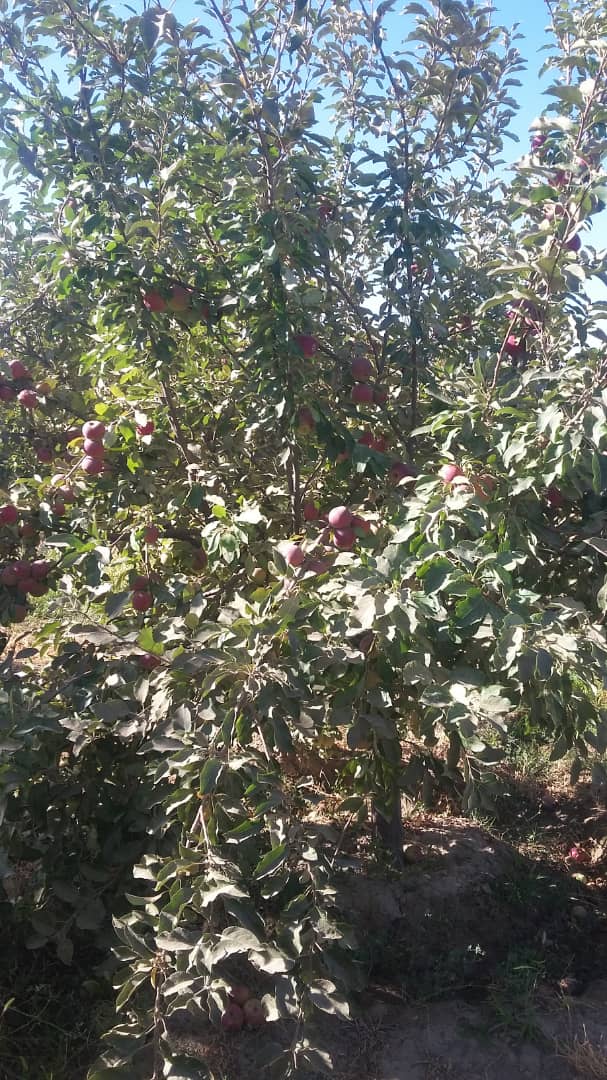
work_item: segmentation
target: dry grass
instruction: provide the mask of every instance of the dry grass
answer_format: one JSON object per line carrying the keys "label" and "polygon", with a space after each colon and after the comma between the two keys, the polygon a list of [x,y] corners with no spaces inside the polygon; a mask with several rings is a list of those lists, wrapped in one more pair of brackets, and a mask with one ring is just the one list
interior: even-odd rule
{"label": "dry grass", "polygon": [[590,1041],[585,1034],[583,1038],[577,1035],[568,1047],[561,1047],[560,1054],[575,1070],[579,1075],[587,1080],[607,1080],[607,1049],[602,1042],[598,1045]]}

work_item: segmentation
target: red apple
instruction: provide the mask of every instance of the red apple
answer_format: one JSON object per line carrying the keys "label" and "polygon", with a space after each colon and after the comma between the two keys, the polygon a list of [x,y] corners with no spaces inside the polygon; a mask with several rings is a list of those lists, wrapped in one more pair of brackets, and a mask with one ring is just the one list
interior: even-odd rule
{"label": "red apple", "polygon": [[73,503],[75,500],[75,492],[73,488],[69,485],[59,485],[56,490],[58,495],[62,498],[65,503]]}
{"label": "red apple", "polygon": [[352,528],[353,528],[362,532],[365,534],[369,534],[371,531],[371,524],[365,519],[359,515],[354,515],[352,519]]}
{"label": "red apple", "polygon": [[44,380],[37,384],[35,388],[38,394],[44,397],[48,397],[52,392],[52,388],[49,382]]}
{"label": "red apple", "polygon": [[31,577],[30,570],[30,562],[27,560],[19,559],[12,562],[12,567],[16,576],[20,580],[26,579]]}
{"label": "red apple", "polygon": [[30,569],[31,577],[37,580],[43,580],[47,578],[52,568],[52,564],[48,561],[39,559],[32,561]]}
{"label": "red apple", "polygon": [[151,585],[151,578],[146,575],[136,575],[132,580],[130,587],[134,592],[141,591],[148,591]]}
{"label": "red apple", "polygon": [[316,336],[305,333],[302,333],[295,335],[295,341],[305,359],[310,359],[314,357],[318,349],[318,342]]}
{"label": "red apple", "polygon": [[10,588],[16,586],[18,579],[13,566],[7,564],[0,572],[0,584]]}
{"label": "red apple", "polygon": [[516,357],[523,353],[524,349],[518,336],[514,334],[509,334],[506,339],[504,350],[509,356]]}
{"label": "red apple", "polygon": [[192,557],[192,563],[194,570],[201,571],[206,568],[208,561],[208,557],[205,549],[201,547],[197,547],[193,552]]}
{"label": "red apple", "polygon": [[350,510],[345,506],[337,506],[330,510],[328,517],[329,524],[335,529],[343,530],[348,528],[352,525],[353,516]]}
{"label": "red apple", "polygon": [[231,1032],[237,1032],[242,1029],[244,1022],[244,1014],[240,1006],[232,1002],[228,1004],[221,1017],[221,1024],[224,1030]]}
{"label": "red apple", "polygon": [[80,461],[80,466],[86,474],[92,476],[100,474],[104,469],[104,462],[98,458],[94,458],[90,456],[86,456]]}
{"label": "red apple", "polygon": [[250,1027],[259,1027],[263,1025],[266,1019],[262,1004],[257,998],[250,998],[244,1005],[243,1011],[245,1023]]}
{"label": "red apple", "polygon": [[48,446],[41,446],[36,449],[36,456],[38,460],[42,463],[51,463],[54,457],[54,453],[52,447]]}
{"label": "red apple", "polygon": [[438,474],[439,478],[445,483],[452,483],[456,477],[462,476],[464,475],[461,469],[456,465],[452,463],[447,463],[440,467]]}
{"label": "red apple", "polygon": [[340,530],[335,530],[334,537],[335,546],[341,550],[350,550],[354,547],[356,540],[355,534],[352,528],[348,528]]}
{"label": "red apple", "polygon": [[572,862],[585,863],[589,862],[590,858],[587,852],[583,848],[578,845],[573,845],[568,852],[568,857]]}
{"label": "red apple", "polygon": [[534,135],[531,141],[531,147],[532,151],[536,151],[542,147],[546,141],[547,137],[546,135],[538,133],[539,134]]}
{"label": "red apple", "polygon": [[580,235],[576,233],[567,241],[566,245],[566,249],[571,252],[575,253],[579,251],[582,245],[582,243]]}
{"label": "red apple", "polygon": [[27,539],[33,539],[37,535],[37,531],[34,526],[31,522],[26,522],[19,526],[19,534],[22,538]]}
{"label": "red apple", "polygon": [[0,387],[0,401],[7,403],[14,401],[16,397],[16,391],[12,387],[7,384],[2,384]]}
{"label": "red apple", "polygon": [[388,445],[387,440],[385,436],[380,436],[374,440],[372,444],[372,449],[380,453],[385,453],[387,449]]}
{"label": "red apple", "polygon": [[38,597],[45,595],[49,592],[49,587],[46,581],[40,580],[30,579],[27,591],[31,596]]}
{"label": "red apple", "polygon": [[352,360],[351,367],[352,376],[355,382],[364,383],[369,381],[373,374],[373,367],[369,359],[363,356],[357,356]]}
{"label": "red apple", "polygon": [[61,517],[65,514],[66,510],[65,502],[58,498],[51,506],[51,510],[54,516]]}
{"label": "red apple", "polygon": [[410,477],[412,478],[416,476],[416,472],[413,467],[401,461],[395,461],[391,466],[389,472],[389,478],[392,483],[397,484],[403,479]]}
{"label": "red apple", "polygon": [[143,669],[147,671],[151,671],[155,669],[160,665],[161,661],[159,657],[150,653],[146,653],[146,654],[138,656],[138,662]]}
{"label": "red apple", "polygon": [[352,389],[351,398],[352,402],[356,404],[369,404],[373,402],[374,394],[373,390],[367,383],[355,383]]}
{"label": "red apple", "polygon": [[17,399],[24,409],[34,410],[39,404],[39,398],[35,391],[27,389],[18,392]]}
{"label": "red apple", "polygon": [[176,285],[172,287],[167,304],[170,311],[181,312],[187,310],[190,306],[192,295],[192,291],[180,285]]}
{"label": "red apple", "polygon": [[369,448],[373,447],[375,441],[373,433],[370,430],[366,430],[357,440],[359,444],[365,446]]}
{"label": "red apple", "polygon": [[30,576],[19,578],[17,585],[18,590],[25,595],[32,593],[38,583]]}
{"label": "red apple", "polygon": [[155,425],[153,420],[149,420],[144,424],[137,424],[136,429],[137,435],[141,437],[148,436],[152,434],[155,429]]}
{"label": "red apple", "polygon": [[325,560],[316,558],[312,558],[305,569],[315,574],[322,574],[326,572],[330,569],[330,564]]}
{"label": "red apple", "polygon": [[551,509],[558,510],[564,507],[566,501],[562,493],[558,487],[551,485],[546,492],[546,498],[548,505]]}
{"label": "red apple", "polygon": [[282,551],[286,564],[294,568],[300,567],[303,563],[305,558],[305,553],[299,544],[293,543],[289,543]]}
{"label": "red apple", "polygon": [[103,442],[90,439],[84,439],[83,446],[83,451],[85,455],[91,458],[100,459],[104,457],[105,449]]}
{"label": "red apple", "polygon": [[230,1001],[241,1007],[245,1005],[248,1000],[252,998],[252,994],[247,986],[240,984],[232,987],[229,993]]}
{"label": "red apple", "polygon": [[151,312],[163,312],[167,306],[165,299],[157,290],[148,290],[143,296],[143,303],[147,310]]}
{"label": "red apple", "polygon": [[26,366],[20,361],[16,360],[8,361],[8,366],[12,377],[17,380],[30,378],[30,373]]}
{"label": "red apple", "polygon": [[25,619],[27,615],[27,609],[24,605],[18,604],[13,609],[12,621],[16,623],[22,623]]}
{"label": "red apple", "polygon": [[156,544],[159,538],[160,534],[158,527],[152,524],[144,526],[142,537],[145,543],[151,545]]}
{"label": "red apple", "polygon": [[135,611],[140,612],[144,612],[153,606],[153,596],[147,591],[138,590],[132,593],[132,605]]}
{"label": "red apple", "polygon": [[19,517],[18,509],[12,504],[6,504],[0,508],[0,526],[5,525],[14,525],[17,521]]}
{"label": "red apple", "polygon": [[303,516],[305,521],[310,522],[318,520],[320,516],[320,512],[319,509],[315,503],[311,501],[308,501],[303,504]]}
{"label": "red apple", "polygon": [[106,427],[103,422],[95,420],[91,420],[83,423],[81,430],[82,436],[86,439],[97,441],[101,441],[106,433]]}

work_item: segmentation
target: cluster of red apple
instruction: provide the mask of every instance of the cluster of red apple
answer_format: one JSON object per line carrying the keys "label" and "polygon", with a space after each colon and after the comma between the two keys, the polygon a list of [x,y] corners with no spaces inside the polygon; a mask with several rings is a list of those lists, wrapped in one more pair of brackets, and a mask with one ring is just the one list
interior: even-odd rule
{"label": "cluster of red apple", "polygon": [[237,985],[232,988],[229,994],[229,1000],[221,1017],[221,1026],[228,1032],[239,1032],[245,1025],[250,1028],[256,1028],[265,1024],[266,1018],[261,1001],[253,996],[249,988],[243,985]]}
{"label": "cluster of red apple", "polygon": [[353,404],[370,404],[383,405],[387,402],[388,394],[386,389],[377,386],[373,387],[369,383],[373,376],[373,368],[369,359],[363,356],[357,356],[351,362],[351,372],[354,382],[351,397]]}
{"label": "cluster of red apple", "polygon": [[84,456],[79,465],[87,475],[98,475],[105,469],[105,447],[103,441],[107,427],[100,421],[92,420],[86,422],[82,425],[83,447]]}
{"label": "cluster of red apple", "polygon": [[51,385],[45,381],[38,383],[34,389],[31,385],[33,378],[27,367],[19,360],[8,361],[8,367],[11,374],[11,380],[0,380],[0,402],[9,403],[17,400],[22,407],[29,410],[35,409],[40,403],[40,398],[49,396],[51,392]]}
{"label": "cluster of red apple", "polygon": [[[317,505],[312,500],[303,504],[303,516],[306,522],[320,522],[324,525],[317,540],[325,547],[331,544],[338,550],[349,551],[353,549],[359,537],[371,532],[371,525],[362,516],[352,513],[347,506],[338,506],[331,509],[327,515],[322,515]],[[287,565],[295,569],[303,567],[316,573],[325,572],[329,567],[328,563],[319,558],[307,558],[306,553],[300,543],[292,542],[282,548],[282,553]]]}
{"label": "cluster of red apple", "polygon": [[53,568],[53,564],[45,560],[38,559],[34,560],[17,559],[6,563],[0,570],[0,583],[8,592],[9,608],[8,621],[18,623],[23,621],[27,614],[27,596],[40,597],[46,594],[50,589],[49,576]]}
{"label": "cluster of red apple", "polygon": [[152,582],[150,577],[146,575],[136,575],[133,579],[130,586],[132,591],[131,601],[133,609],[137,612],[142,613],[150,609],[153,605],[153,598],[151,590],[152,586]]}
{"label": "cluster of red apple", "polygon": [[192,321],[201,320],[208,321],[210,317],[210,309],[207,303],[197,301],[193,290],[181,284],[174,284],[162,291],[158,288],[149,288],[142,295],[142,304],[149,312],[159,314],[167,312],[180,316],[182,320],[189,324]]}

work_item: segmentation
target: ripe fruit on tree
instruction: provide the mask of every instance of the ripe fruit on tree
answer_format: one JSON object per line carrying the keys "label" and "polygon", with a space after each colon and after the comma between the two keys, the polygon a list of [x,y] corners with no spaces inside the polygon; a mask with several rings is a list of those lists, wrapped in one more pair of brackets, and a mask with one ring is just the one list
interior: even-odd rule
{"label": "ripe fruit on tree", "polygon": [[158,527],[152,524],[144,526],[142,537],[145,543],[151,545],[156,544],[159,538],[160,534]]}
{"label": "ripe fruit on tree", "polygon": [[147,310],[151,312],[162,312],[166,310],[167,305],[163,296],[157,290],[148,290],[143,296],[143,303]]}
{"label": "ripe fruit on tree", "polygon": [[13,379],[25,379],[30,378],[30,373],[26,366],[20,361],[16,360],[8,361],[8,366]]}
{"label": "ripe fruit on tree", "polygon": [[567,250],[574,253],[578,252],[581,248],[582,242],[580,235],[577,233],[567,241],[566,246]]}
{"label": "ripe fruit on tree", "polygon": [[96,420],[92,420],[84,423],[81,429],[82,436],[86,439],[97,441],[101,441],[105,435],[106,427],[103,422]]}
{"label": "ripe fruit on tree", "polygon": [[145,575],[136,575],[131,582],[130,588],[134,591],[148,591],[151,584],[151,580],[149,576]]}
{"label": "ripe fruit on tree", "polygon": [[546,492],[546,499],[549,507],[554,510],[558,510],[563,508],[566,500],[558,487],[551,485]]}
{"label": "ripe fruit on tree", "polygon": [[263,1025],[266,1019],[262,1004],[257,998],[249,998],[245,1003],[243,1008],[245,1024],[250,1027],[259,1027]]}
{"label": "ripe fruit on tree", "polygon": [[192,294],[190,290],[180,285],[176,285],[172,287],[167,303],[169,310],[176,312],[182,312],[189,308],[191,302]]}
{"label": "ripe fruit on tree", "polygon": [[35,388],[37,393],[47,398],[52,392],[52,387],[48,381],[45,380],[38,383]]}
{"label": "ripe fruit on tree", "polygon": [[440,467],[438,474],[439,478],[445,483],[451,483],[458,477],[464,475],[461,469],[456,465],[452,463],[447,463]]}
{"label": "ripe fruit on tree", "polygon": [[102,442],[90,439],[84,439],[83,446],[83,451],[86,456],[99,459],[103,458],[105,453],[105,448]]}
{"label": "ripe fruit on tree", "polygon": [[306,501],[303,505],[303,517],[306,522],[310,522],[318,520],[320,516],[320,512],[319,509],[315,503],[311,501]]}
{"label": "ripe fruit on tree", "polygon": [[356,541],[355,531],[351,528],[340,529],[334,531],[334,540],[335,546],[341,550],[352,550]]}
{"label": "ripe fruit on tree", "polygon": [[54,516],[61,517],[65,514],[66,510],[66,505],[64,501],[60,499],[54,501],[51,505],[51,511]]}
{"label": "ripe fruit on tree", "polygon": [[7,504],[0,508],[0,525],[12,525],[16,523],[19,517],[19,513],[16,507],[12,504]]}
{"label": "ripe fruit on tree", "polygon": [[318,349],[318,343],[317,338],[313,335],[305,333],[301,333],[294,336],[297,345],[306,359],[310,359],[314,357]]}
{"label": "ripe fruit on tree", "polygon": [[39,462],[47,464],[53,462],[54,453],[52,447],[44,445],[46,446],[41,446],[36,449],[36,456]]}
{"label": "ripe fruit on tree", "polygon": [[230,1001],[235,1003],[239,1006],[242,1007],[252,996],[251,992],[248,987],[242,984],[239,984],[232,987],[229,993]]}
{"label": "ripe fruit on tree", "polygon": [[351,398],[354,404],[369,404],[373,402],[374,398],[374,390],[366,383],[357,383],[354,384],[352,391]]}
{"label": "ripe fruit on tree", "polygon": [[146,653],[138,656],[139,665],[146,671],[151,671],[157,668],[162,663],[159,657],[151,653]]}
{"label": "ripe fruit on tree", "polygon": [[103,460],[89,456],[85,456],[80,463],[82,469],[86,474],[91,476],[100,474],[104,469],[104,464]]}
{"label": "ripe fruit on tree", "polygon": [[244,1013],[242,1008],[234,1002],[230,1002],[226,1007],[221,1017],[221,1024],[224,1030],[231,1032],[237,1032],[242,1029],[244,1022]]}
{"label": "ripe fruit on tree", "polygon": [[345,506],[337,506],[330,510],[328,517],[328,522],[334,529],[341,530],[348,529],[351,525],[353,520],[353,516],[350,510]]}
{"label": "ripe fruit on tree", "polygon": [[352,360],[351,367],[352,376],[355,382],[363,383],[369,381],[373,374],[373,368],[371,363],[366,357],[358,356]]}
{"label": "ripe fruit on tree", "polygon": [[587,863],[591,860],[589,854],[583,848],[578,845],[573,845],[568,852],[568,857],[572,862],[581,863]]}
{"label": "ripe fruit on tree", "polygon": [[267,574],[266,570],[262,567],[255,567],[251,573],[251,582],[257,586],[261,586],[264,585],[267,579]]}
{"label": "ripe fruit on tree", "polygon": [[135,611],[140,612],[144,612],[153,606],[153,598],[150,592],[141,590],[138,590],[132,593],[132,605]]}
{"label": "ripe fruit on tree", "polygon": [[136,431],[138,436],[142,437],[151,435],[155,429],[155,425],[153,420],[149,420],[142,424],[136,424]]}
{"label": "ripe fruit on tree", "polygon": [[406,478],[413,478],[417,475],[415,469],[411,466],[401,461],[395,461],[391,466],[389,472],[389,478],[391,482],[396,484]]}
{"label": "ripe fruit on tree", "polygon": [[201,547],[198,547],[194,549],[192,556],[192,565],[194,570],[201,571],[206,568],[208,561],[208,557],[205,549]]}
{"label": "ripe fruit on tree", "polygon": [[35,409],[39,403],[39,398],[35,391],[27,389],[18,392],[17,399],[22,406],[23,407],[29,410]]}
{"label": "ripe fruit on tree", "polygon": [[362,532],[365,534],[369,534],[371,531],[371,524],[365,519],[359,515],[354,515],[352,519],[352,528],[353,528]]}
{"label": "ripe fruit on tree", "polygon": [[518,336],[514,334],[509,334],[506,339],[504,350],[511,357],[515,358],[521,355],[525,351]]}
{"label": "ripe fruit on tree", "polygon": [[288,565],[294,568],[300,567],[303,563],[305,558],[305,553],[299,544],[293,543],[289,543],[283,550],[283,556],[287,565]]}

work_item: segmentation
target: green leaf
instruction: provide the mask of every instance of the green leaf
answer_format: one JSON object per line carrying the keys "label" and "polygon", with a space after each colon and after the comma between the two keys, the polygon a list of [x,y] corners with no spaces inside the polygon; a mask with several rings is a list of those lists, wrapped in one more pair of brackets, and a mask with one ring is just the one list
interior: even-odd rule
{"label": "green leaf", "polygon": [[287,847],[284,843],[275,847],[270,851],[264,855],[255,868],[253,876],[257,880],[261,880],[266,877],[275,873],[282,865],[287,857]]}

